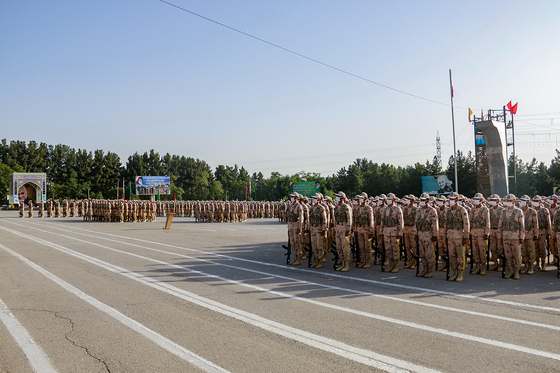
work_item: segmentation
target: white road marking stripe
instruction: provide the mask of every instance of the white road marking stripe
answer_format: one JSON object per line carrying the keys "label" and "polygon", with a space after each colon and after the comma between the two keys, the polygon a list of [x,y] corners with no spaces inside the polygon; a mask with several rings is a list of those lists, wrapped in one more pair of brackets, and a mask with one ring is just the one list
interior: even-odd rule
{"label": "white road marking stripe", "polygon": [[[560,308],[549,307],[490,298],[479,296],[475,296],[467,294],[456,293],[448,291],[438,290],[400,284],[354,277],[350,275],[340,275],[335,273],[321,272],[321,275],[331,277],[343,279],[349,281],[355,281],[378,285],[394,287],[418,292],[438,294],[469,299],[518,307],[529,308],[560,313]],[[228,255],[220,254],[168,244],[141,239],[102,232],[86,229],[62,225],[65,227],[97,234],[112,236],[125,239],[138,241],[168,247],[219,257],[255,264],[296,271],[307,272],[307,270],[295,267],[257,261],[248,259],[240,258]],[[16,224],[10,221],[11,224]]]}
{"label": "white road marking stripe", "polygon": [[27,358],[34,371],[44,373],[56,373],[57,371],[52,365],[48,357],[41,348],[35,342],[25,328],[15,317],[11,312],[6,304],[0,299],[0,319],[14,339]]}
{"label": "white road marking stripe", "polygon": [[[188,362],[206,372],[216,372],[227,373],[228,371],[199,356],[132,319],[92,297],[73,286],[24,257],[5,246],[0,243],[0,247],[23,262],[39,272],[63,288],[99,310],[114,318],[116,320],[149,339],[164,349]],[[42,373],[42,370],[37,371]]]}
{"label": "white road marking stripe", "polygon": [[[405,372],[434,373],[438,371],[370,351],[348,345],[341,342],[317,335],[266,319],[254,314],[237,309],[203,297],[157,280],[129,270],[71,250],[45,240],[25,235],[7,228],[1,227],[0,228],[29,239],[108,270],[139,282],[143,284],[211,310],[255,326],[265,330],[325,351],[387,372],[396,373]],[[124,318],[123,323],[130,327],[138,326],[152,333],[158,334],[100,302],[47,271],[19,254],[0,244],[0,248],[4,249],[61,286],[91,304],[116,318],[114,314]],[[183,348],[168,339],[166,344],[172,344],[178,347]]]}
{"label": "white road marking stripe", "polygon": [[[548,358],[560,361],[560,355],[544,351],[536,350],[531,348],[469,335],[414,323],[356,310],[321,302],[263,288],[253,285],[246,284],[219,276],[210,274],[200,271],[172,264],[158,260],[119,250],[102,245],[74,238],[75,240],[87,243],[113,251],[161,264],[193,273],[200,274],[234,284],[251,288],[276,295],[317,305],[370,318],[388,322],[417,329],[480,343],[511,350]],[[105,265],[114,266],[98,259],[82,254],[45,240],[26,235],[17,231],[0,227],[21,236],[48,246],[71,255],[82,258],[89,261],[102,263]],[[185,291],[170,285],[164,285],[180,293]],[[124,270],[129,273],[135,273],[133,272]],[[152,282],[157,280],[150,279]],[[225,308],[230,306],[223,305]]]}

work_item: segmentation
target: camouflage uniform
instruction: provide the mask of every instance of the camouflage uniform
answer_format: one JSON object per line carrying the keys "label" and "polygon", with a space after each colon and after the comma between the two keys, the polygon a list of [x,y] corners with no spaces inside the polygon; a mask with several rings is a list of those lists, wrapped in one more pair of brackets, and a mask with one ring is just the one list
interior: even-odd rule
{"label": "camouflage uniform", "polygon": [[499,221],[504,209],[503,207],[499,206],[499,196],[493,194],[488,201],[490,205],[489,211],[490,219],[490,226],[489,247],[492,259],[494,262],[494,266],[489,269],[492,270],[498,270],[500,266],[499,256],[504,254],[503,241],[501,235],[499,231]]}
{"label": "camouflage uniform", "polygon": [[386,205],[382,211],[381,220],[381,227],[383,231],[384,242],[384,246],[386,254],[386,258],[390,260],[391,264],[389,271],[393,273],[398,273],[399,251],[399,237],[402,237],[404,225],[403,222],[403,216],[401,208],[393,202],[396,198],[393,193],[388,193]]}
{"label": "camouflage uniform", "polygon": [[356,239],[357,247],[361,261],[357,266],[360,268],[370,268],[371,254],[370,240],[374,234],[374,221],[373,208],[365,203],[368,199],[367,194],[363,193],[359,196],[356,197],[360,200],[360,204],[353,210],[355,219],[354,223],[355,227],[354,232]]}
{"label": "camouflage uniform", "polygon": [[524,263],[524,269],[519,272],[522,274],[533,274],[533,265],[535,258],[535,243],[538,239],[538,234],[539,230],[537,213],[535,209],[528,206],[529,200],[529,196],[524,196],[522,199],[522,210],[524,214],[525,232],[525,238],[521,246],[521,253],[522,263]]}
{"label": "camouflage uniform", "polygon": [[536,269],[546,271],[546,258],[547,254],[546,249],[546,241],[552,242],[552,227],[550,214],[548,208],[541,208],[541,197],[536,195],[533,199],[533,205],[535,206],[537,213],[538,224],[539,230],[538,238],[536,242],[535,253],[535,258],[537,262],[537,266]]}
{"label": "camouflage uniform", "polygon": [[302,249],[300,239],[301,232],[303,231],[304,217],[304,211],[303,207],[297,200],[298,197],[297,194],[291,194],[292,202],[288,207],[287,213],[288,227],[288,232],[290,244],[292,249],[294,253],[294,260],[289,264],[294,265],[301,265]]}
{"label": "camouflage uniform", "polygon": [[312,251],[315,257],[315,261],[312,267],[318,269],[323,267],[323,252],[324,254],[323,246],[326,239],[326,232],[328,225],[327,211],[324,205],[320,203],[323,195],[316,195],[313,197],[314,203],[311,208],[309,214],[311,241]]}
{"label": "camouflage uniform", "polygon": [[519,273],[521,258],[521,252],[520,247],[521,243],[525,237],[525,228],[523,211],[517,207],[513,206],[515,196],[511,195],[507,195],[505,201],[512,204],[511,206],[507,206],[503,211],[499,223],[499,230],[503,239],[505,258],[506,262],[505,264],[510,272],[504,278],[510,278],[519,279]]}
{"label": "camouflage uniform", "polygon": [[489,237],[490,233],[490,215],[489,210],[486,206],[482,205],[484,198],[479,192],[474,198],[480,202],[479,206],[475,204],[470,215],[472,251],[476,265],[476,270],[471,274],[476,274],[485,275],[486,260],[486,241]]}
{"label": "camouflage uniform", "polygon": [[469,240],[470,224],[467,210],[463,206],[458,206],[457,202],[458,196],[454,192],[450,199],[450,207],[447,211],[445,219],[445,233],[447,237],[447,241],[450,265],[450,269],[452,269],[454,273],[450,280],[453,281],[461,282],[463,279],[465,247]]}
{"label": "camouflage uniform", "polygon": [[335,206],[335,226],[334,230],[336,247],[342,265],[336,268],[337,271],[345,272],[349,270],[349,237],[352,226],[352,209],[350,205],[345,202],[346,196],[344,192],[340,192],[334,195],[339,199],[338,205]]}
{"label": "camouflage uniform", "polygon": [[428,205],[428,196],[426,195],[420,199],[421,206],[417,210],[415,220],[415,224],[418,236],[419,258],[423,265],[423,271],[418,275],[421,277],[429,278],[433,277],[433,268],[435,263],[434,256],[434,250],[433,245],[437,240],[439,230],[438,215],[436,209]]}
{"label": "camouflage uniform", "polygon": [[409,263],[403,267],[406,268],[416,268],[417,263],[413,257],[417,247],[417,232],[415,222],[416,217],[417,209],[414,205],[415,196],[410,195],[405,200],[405,205],[402,209],[404,228],[403,226],[403,231],[404,245]]}

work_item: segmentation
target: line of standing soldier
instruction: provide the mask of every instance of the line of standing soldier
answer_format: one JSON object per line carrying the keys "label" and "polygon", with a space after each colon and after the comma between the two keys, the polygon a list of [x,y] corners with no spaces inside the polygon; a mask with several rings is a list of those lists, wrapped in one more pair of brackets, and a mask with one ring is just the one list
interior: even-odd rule
{"label": "line of standing soldier", "polygon": [[322,268],[330,247],[336,248],[335,270],[345,272],[350,269],[350,248],[354,247],[357,268],[370,268],[373,252],[376,257],[381,256],[382,271],[389,264],[388,271],[396,274],[399,270],[399,262],[404,259],[404,268],[416,268],[418,277],[431,278],[435,269],[448,271],[447,280],[461,282],[467,262],[465,258],[470,258],[471,275],[485,275],[487,266],[493,271],[502,270],[502,277],[519,279],[520,274],[533,274],[535,270],[546,271],[547,259],[550,266],[550,253],[560,276],[558,261],[558,239],[560,235],[560,210],[557,206],[558,198],[554,196],[544,199],[539,196],[531,198],[524,196],[518,199],[511,193],[502,200],[495,194],[486,200],[479,192],[470,200],[453,192],[449,197],[431,197],[424,193],[417,199],[412,194],[400,200],[392,193],[374,198],[362,193],[349,201],[344,192],[338,192],[334,200],[319,193],[308,199],[296,193],[290,194],[290,201],[285,208],[288,225],[289,247],[295,256],[289,264],[298,265],[310,255],[315,259],[311,268]]}

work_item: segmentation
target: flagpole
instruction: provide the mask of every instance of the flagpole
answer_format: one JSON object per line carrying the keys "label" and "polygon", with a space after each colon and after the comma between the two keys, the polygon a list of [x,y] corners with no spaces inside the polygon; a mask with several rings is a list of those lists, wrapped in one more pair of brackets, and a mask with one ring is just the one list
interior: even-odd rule
{"label": "flagpole", "polygon": [[450,88],[451,94],[451,104],[452,120],[453,134],[454,156],[454,165],[455,187],[455,192],[458,193],[458,185],[457,164],[456,142],[455,132],[454,115],[453,95],[454,96],[452,80],[452,76],[451,69],[449,69]]}

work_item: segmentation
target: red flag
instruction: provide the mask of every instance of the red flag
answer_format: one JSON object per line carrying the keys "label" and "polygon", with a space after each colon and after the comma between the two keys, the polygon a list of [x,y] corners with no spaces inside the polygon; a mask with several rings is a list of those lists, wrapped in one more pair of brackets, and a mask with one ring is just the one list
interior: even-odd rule
{"label": "red flag", "polygon": [[513,105],[512,109],[510,111],[515,115],[517,111],[517,107],[518,103],[514,104],[516,105]]}
{"label": "red flag", "polygon": [[511,100],[510,103],[509,101],[507,105],[506,105],[509,111],[511,112],[512,111],[512,107]]}
{"label": "red flag", "polygon": [[248,195],[248,191],[247,184],[246,185],[246,197]]}
{"label": "red flag", "polygon": [[176,191],[174,194],[174,199],[176,202]]}

